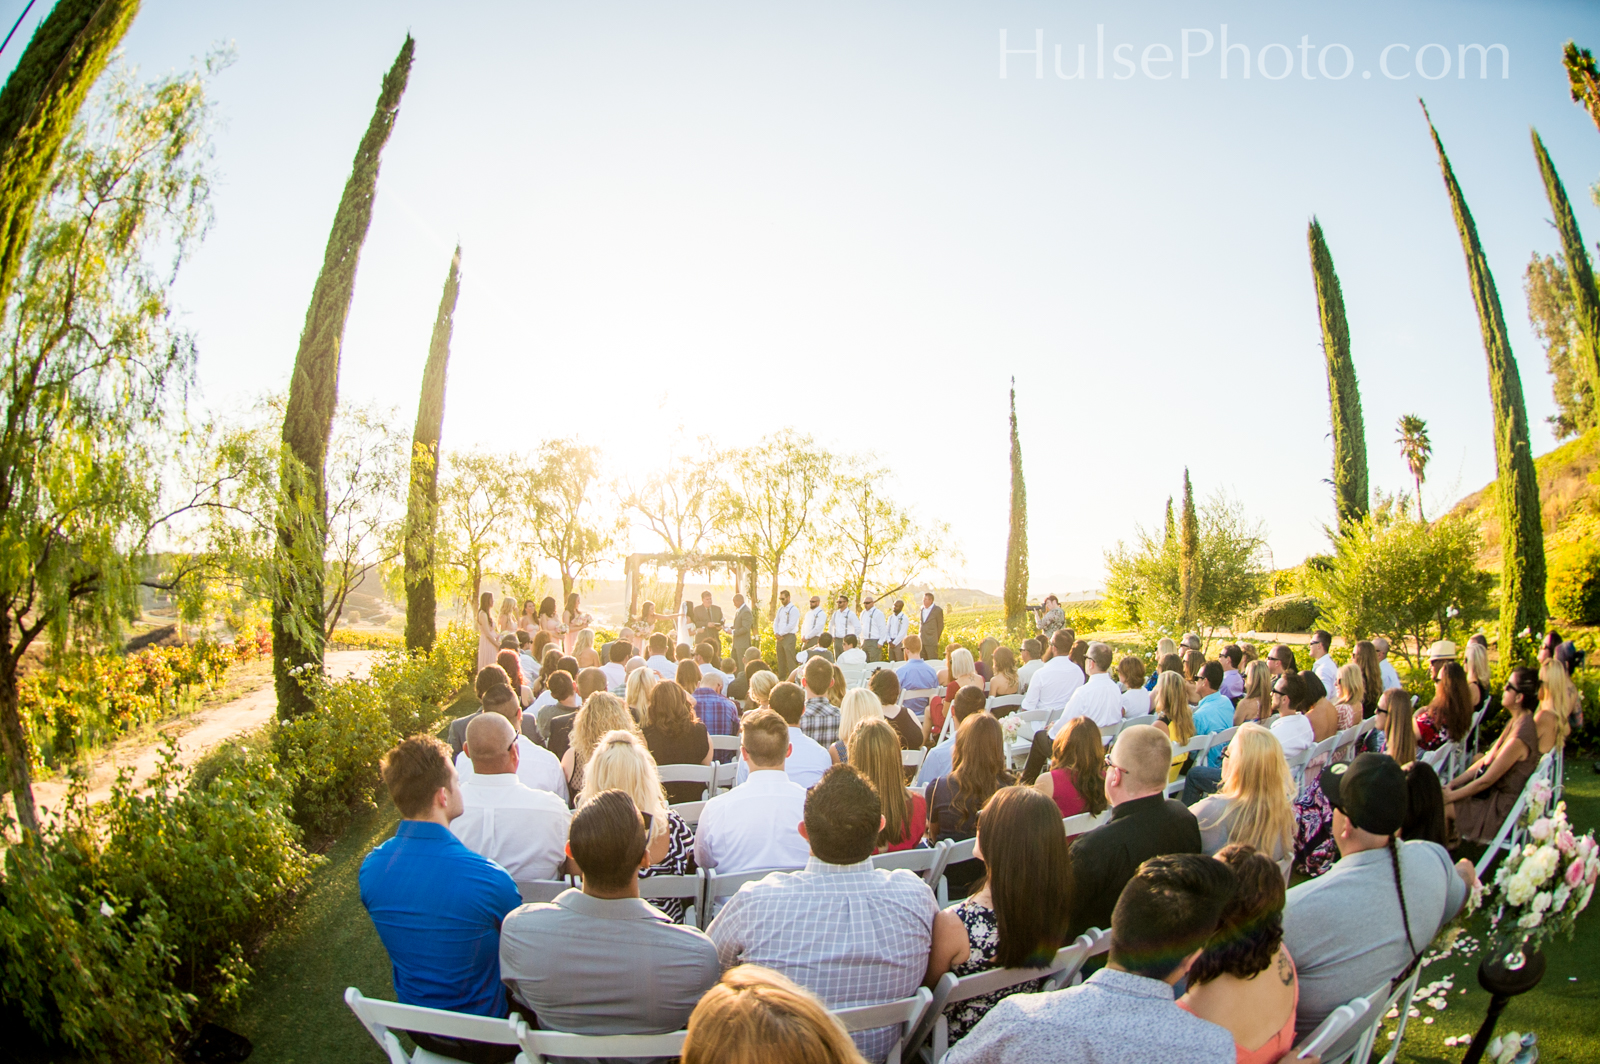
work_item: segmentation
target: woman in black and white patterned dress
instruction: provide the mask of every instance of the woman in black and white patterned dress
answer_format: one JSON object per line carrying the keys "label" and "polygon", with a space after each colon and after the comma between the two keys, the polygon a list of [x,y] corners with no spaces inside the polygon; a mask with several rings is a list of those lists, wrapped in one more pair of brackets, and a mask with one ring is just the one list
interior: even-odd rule
{"label": "woman in black and white patterned dress", "polygon": [[[612,730],[602,737],[583,770],[583,788],[573,806],[578,809],[593,795],[612,788],[625,790],[650,821],[648,852],[652,863],[639,873],[641,880],[658,875],[687,875],[695,872],[693,829],[676,813],[669,810],[656,763],[643,740],[633,730]],[[686,907],[682,899],[654,899],[651,903],[677,924],[684,923]]]}

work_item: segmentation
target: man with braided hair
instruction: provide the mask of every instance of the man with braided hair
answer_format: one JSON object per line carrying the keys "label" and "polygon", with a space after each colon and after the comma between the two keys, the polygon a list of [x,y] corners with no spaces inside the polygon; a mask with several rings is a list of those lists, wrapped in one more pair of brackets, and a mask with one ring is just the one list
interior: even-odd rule
{"label": "man with braided hair", "polygon": [[[1289,890],[1284,915],[1284,941],[1299,973],[1300,993],[1296,1021],[1297,1039],[1305,1036],[1338,1006],[1375,989],[1379,984],[1408,975],[1440,929],[1459,912],[1477,879],[1472,865],[1463,859],[1452,868],[1448,852],[1440,844],[1419,840],[1401,842],[1397,835],[1405,819],[1408,799],[1406,776],[1392,757],[1365,752],[1348,764],[1338,763],[1322,771],[1319,783],[1333,809],[1333,836],[1341,857],[1326,874]],[[1347,1046],[1338,1043],[1324,1054],[1333,1059]]]}

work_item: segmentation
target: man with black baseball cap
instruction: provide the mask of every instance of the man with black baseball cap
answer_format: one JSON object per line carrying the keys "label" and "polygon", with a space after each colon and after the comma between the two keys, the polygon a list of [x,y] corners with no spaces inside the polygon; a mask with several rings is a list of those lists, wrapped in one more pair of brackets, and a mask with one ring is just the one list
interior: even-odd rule
{"label": "man with black baseball cap", "polygon": [[[1407,810],[1407,782],[1401,767],[1387,754],[1363,753],[1350,763],[1337,763],[1323,770],[1318,781],[1333,810],[1332,832],[1341,857],[1327,874],[1290,889],[1283,918],[1284,942],[1299,972],[1300,994],[1296,1021],[1297,1037],[1303,1037],[1340,1005],[1407,971],[1426,949],[1440,928],[1460,910],[1476,877],[1472,864],[1464,860],[1452,867],[1448,852],[1437,844],[1420,840],[1403,842],[1397,837]],[[1335,1046],[1325,1056],[1335,1056],[1344,1046]]]}

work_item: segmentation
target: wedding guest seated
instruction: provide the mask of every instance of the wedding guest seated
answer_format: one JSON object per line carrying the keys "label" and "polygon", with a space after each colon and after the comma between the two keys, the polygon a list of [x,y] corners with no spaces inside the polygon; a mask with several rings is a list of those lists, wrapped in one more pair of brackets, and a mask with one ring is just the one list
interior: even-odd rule
{"label": "wedding guest seated", "polygon": [[839,707],[828,699],[828,693],[833,683],[834,666],[828,661],[815,656],[807,659],[803,672],[806,697],[805,709],[799,724],[801,730],[820,745],[827,747],[839,738]]}
{"label": "wedding guest seated", "polygon": [[1106,758],[1105,789],[1113,811],[1110,821],[1074,839],[1071,852],[1074,878],[1071,933],[1074,937],[1092,927],[1107,928],[1120,893],[1142,863],[1152,857],[1180,854],[1199,854],[1202,848],[1199,827],[1193,814],[1179,802],[1164,797],[1170,758],[1170,742],[1160,730],[1145,724],[1123,728]]}
{"label": "wedding guest seated", "polygon": [[776,971],[753,964],[743,964],[725,971],[720,982],[705,994],[690,1017],[681,1058],[683,1064],[865,1064],[851,1037],[817,997]]}
{"label": "wedding guest seated", "polygon": [[[712,752],[705,725],[695,718],[689,697],[677,683],[659,683],[651,690],[647,723],[641,731],[651,754],[658,765],[711,765]],[[692,781],[665,784],[668,800],[674,804],[699,801],[705,796],[705,785]]]}
{"label": "wedding guest seated", "polygon": [[1025,694],[1033,676],[1044,664],[1043,656],[1045,652],[1044,640],[1037,638],[1030,638],[1023,641],[1021,648],[1022,663],[1017,669],[1019,689]]}
{"label": "wedding guest seated", "polygon": [[[807,735],[799,726],[806,704],[804,690],[794,683],[775,683],[765,696],[768,706],[782,718],[788,728],[789,752],[782,767],[789,780],[805,788],[813,786],[833,763],[828,750]],[[742,786],[748,777],[750,770],[749,760],[741,757],[736,774],[736,784]],[[752,691],[760,691],[765,684],[767,676],[760,676],[752,685]]]}
{"label": "wedding guest seated", "polygon": [[1518,667],[1509,674],[1501,699],[1509,718],[1494,743],[1443,790],[1448,815],[1453,814],[1458,834],[1465,841],[1491,843],[1539,763],[1539,742],[1534,720],[1541,683],[1535,669]]}
{"label": "wedding guest seated", "polygon": [[834,642],[831,633],[824,631],[819,637],[816,645],[807,649],[807,662],[815,658],[820,658],[830,663],[834,663],[835,657]]}
{"label": "wedding guest seated", "polygon": [[645,660],[645,665],[654,672],[659,680],[666,680],[674,674],[674,663],[667,655],[670,644],[668,639],[664,634],[656,633],[650,636],[648,643],[648,655]]}
{"label": "wedding guest seated", "polygon": [[[710,735],[737,736],[740,730],[738,708],[734,702],[720,694],[724,675],[719,672],[707,672],[700,680],[693,692],[694,712]],[[732,761],[734,755],[732,751],[721,751],[715,755],[715,760],[722,762]]]}
{"label": "wedding guest seated", "polygon": [[708,673],[715,673],[721,680],[718,686],[719,690],[723,689],[731,677],[721,670],[722,659],[718,648],[710,642],[702,642],[695,648],[693,661],[700,671],[700,679],[704,679]]}
{"label": "wedding guest seated", "polygon": [[[804,798],[803,837],[809,842],[811,856],[803,871],[773,874],[745,886],[728,899],[708,930],[724,965],[756,963],[793,977],[833,1009],[885,1003],[915,994],[926,971],[937,904],[927,884],[915,872],[875,869],[869,860],[883,827],[880,799],[871,784],[850,765],[832,767]],[[852,1037],[868,1061],[881,1061],[897,1038],[898,1028],[888,1027],[857,1033]]]}
{"label": "wedding guest seated", "polygon": [[1415,761],[1417,753],[1417,741],[1413,716],[1412,697],[1399,687],[1383,691],[1374,718],[1376,726],[1367,736],[1374,741],[1367,752],[1387,753],[1403,767]]}
{"label": "wedding guest seated", "polygon": [[[989,695],[995,698],[1020,694],[1021,688],[1018,666],[1013,651],[1006,646],[996,646],[993,653],[993,673],[989,687]],[[1003,707],[996,710],[997,717],[1002,717],[1013,711],[1013,707]]]}
{"label": "wedding guest seated", "polygon": [[1215,856],[1233,870],[1239,886],[1222,913],[1216,931],[1197,960],[1190,966],[1188,990],[1178,1002],[1179,1007],[1230,1032],[1235,1044],[1236,1064],[1275,1064],[1294,1047],[1298,983],[1292,958],[1283,944],[1282,916],[1285,903],[1285,883],[1277,864],[1248,845],[1230,844]]}
{"label": "wedding guest seated", "polygon": [[615,730],[632,731],[636,729],[632,716],[620,698],[602,690],[590,696],[574,718],[570,743],[560,762],[562,770],[567,780],[570,794],[577,795],[583,788],[585,766],[602,739]]}
{"label": "wedding guest seated", "polygon": [[[933,988],[946,971],[962,977],[995,968],[1025,968],[1046,966],[1066,941],[1071,880],[1068,847],[1054,803],[1026,788],[1014,786],[998,790],[979,814],[975,853],[987,870],[973,896],[935,916],[933,943],[924,984]],[[986,994],[946,1007],[950,1044],[955,1044],[1001,1000],[1013,994],[1038,992],[1042,979]]]}
{"label": "wedding guest seated", "polygon": [[1464,669],[1453,660],[1436,664],[1437,671],[1435,697],[1426,707],[1416,712],[1414,719],[1418,750],[1431,752],[1449,741],[1464,742],[1470,729],[1474,710]]}
{"label": "wedding guest seated", "polygon": [[648,842],[650,829],[626,791],[615,789],[596,793],[579,806],[571,821],[568,850],[583,878],[582,889],[567,889],[552,902],[522,905],[505,918],[499,949],[501,975],[531,1027],[583,1035],[658,1034],[682,1029],[699,998],[716,983],[721,971],[716,948],[700,930],[673,924],[665,914],[639,897],[639,870],[649,865]]}
{"label": "wedding guest seated", "polygon": [[624,700],[634,721],[642,727],[649,723],[649,698],[659,682],[654,671],[648,668],[641,668],[630,672],[624,691]]}
{"label": "wedding guest seated", "polygon": [[885,720],[895,729],[903,749],[919,749],[924,744],[921,725],[907,708],[899,704],[902,688],[895,670],[884,668],[874,672],[868,681],[868,688],[878,697]]}
{"label": "wedding guest seated", "polygon": [[[1297,1008],[1296,1038],[1304,1038],[1336,1007],[1410,970],[1441,928],[1460,910],[1476,878],[1472,865],[1464,859],[1453,868],[1445,848],[1428,841],[1399,841],[1395,834],[1404,826],[1409,800],[1406,777],[1391,757],[1365,752],[1350,763],[1337,763],[1321,772],[1321,789],[1333,808],[1332,832],[1340,857],[1327,873],[1289,889],[1284,918],[1284,942],[1298,969],[1300,996]],[[1335,1059],[1346,1046],[1337,1044],[1323,1055]],[[1352,933],[1352,919],[1359,919],[1359,933]]]}
{"label": "wedding guest seated", "polygon": [[[1236,886],[1233,872],[1221,862],[1196,855],[1178,855],[1145,860],[1117,899],[1112,920],[1109,963],[1078,986],[1046,993],[1013,995],[997,1004],[944,1058],[950,1064],[1014,1064],[1021,1061],[1068,1062],[1072,1064],[1127,1064],[1180,1061],[1184,1064],[1235,1064],[1236,1050],[1229,1031],[1175,1007],[1173,990],[1199,958]],[[1151,768],[1166,769],[1164,757]]]}
{"label": "wedding guest seated", "polygon": [[1041,774],[1033,784],[1034,789],[1053,800],[1062,819],[1082,813],[1100,814],[1108,807],[1104,787],[1104,747],[1099,727],[1089,717],[1079,717],[1053,743],[1051,772]]}
{"label": "wedding guest seated", "polygon": [[869,718],[855,728],[849,741],[848,761],[869,780],[880,795],[884,823],[875,852],[888,852],[910,849],[922,843],[926,825],[926,800],[921,794],[911,795],[903,784],[904,777],[899,738],[887,721]]}
{"label": "wedding guest seated", "polygon": [[921,787],[950,772],[956,735],[965,721],[974,714],[985,712],[986,699],[980,687],[964,687],[957,692],[949,710],[954,718],[954,731],[950,738],[944,740],[927,752],[917,774],[916,785]]}
{"label": "wedding guest seated", "polygon": [[1243,676],[1239,671],[1243,656],[1241,648],[1234,644],[1227,644],[1219,653],[1218,663],[1222,666],[1223,672],[1217,692],[1232,702],[1243,696],[1245,685]]}
{"label": "wedding guest seated", "polygon": [[1406,817],[1399,836],[1406,841],[1421,840],[1436,843],[1447,848],[1448,827],[1442,786],[1435,771],[1425,763],[1414,761],[1401,767],[1406,774],[1408,803]]}
{"label": "wedding guest seated", "polygon": [[507,675],[508,684],[518,695],[520,707],[527,708],[533,700],[534,695],[524,676],[521,656],[513,649],[502,649],[497,655],[496,662]]}
{"label": "wedding guest seated", "polygon": [[[1052,737],[1059,735],[1069,722],[1078,717],[1087,717],[1101,728],[1120,723],[1123,718],[1121,690],[1110,674],[1113,651],[1110,646],[1102,642],[1087,643],[1084,669],[1088,678],[1070,694],[1060,716],[1050,729]],[[1039,682],[1044,682],[1048,674],[1041,671]]]}
{"label": "wedding guest seated", "polygon": [[696,828],[695,857],[700,867],[729,874],[764,868],[791,868],[805,865],[809,851],[798,827],[804,815],[807,791],[785,774],[784,765],[790,747],[788,726],[776,712],[770,710],[750,712],[743,721],[742,759],[750,766],[746,782],[707,801]]}
{"label": "wedding guest seated", "polygon": [[[933,780],[925,789],[928,812],[927,839],[931,843],[975,838],[979,811],[997,790],[1014,782],[1007,770],[1002,731],[998,722],[986,712],[972,714],[958,727],[952,752],[950,772]],[[975,858],[946,865],[945,876],[951,896],[965,896],[983,873],[983,862]]]}
{"label": "wedding guest seated", "polygon": [[[519,733],[515,737],[518,758],[517,777],[527,787],[550,792],[565,802],[569,793],[566,780],[557,757]],[[522,715],[516,696],[507,685],[501,684],[490,688],[483,696],[483,713],[496,713],[514,725],[522,720]],[[469,746],[465,746],[455,760],[455,769],[462,779],[470,779],[475,771],[470,755]]]}
{"label": "wedding guest seated", "polygon": [[1279,742],[1269,730],[1253,722],[1241,726],[1228,746],[1221,773],[1220,790],[1189,807],[1200,827],[1204,855],[1216,855],[1228,845],[1245,845],[1277,862],[1286,883],[1293,855],[1294,815],[1290,800],[1295,787]]}
{"label": "wedding guest seated", "polygon": [[1245,686],[1243,695],[1235,706],[1234,725],[1241,725],[1248,721],[1263,721],[1271,715],[1273,677],[1267,662],[1259,660],[1248,663],[1244,670]]}
{"label": "wedding guest seated", "polygon": [[843,636],[843,648],[838,654],[835,660],[838,665],[865,665],[867,661],[866,653],[859,645],[858,637],[854,633]]}
{"label": "wedding guest seated", "polygon": [[[648,866],[638,874],[641,880],[659,875],[687,875],[695,872],[693,850],[694,830],[679,813],[669,808],[656,763],[638,734],[631,730],[614,730],[604,736],[589,759],[583,773],[584,786],[575,804],[581,806],[596,794],[606,790],[619,789],[627,792],[649,824]],[[684,899],[659,899],[651,902],[675,923],[683,923],[686,915]]]}
{"label": "wedding guest seated", "polygon": [[624,688],[627,677],[626,664],[632,652],[631,644],[618,639],[608,645],[609,660],[601,666],[601,671],[607,676],[607,690],[617,692]]}
{"label": "wedding guest seated", "polygon": [[531,788],[518,780],[519,747],[513,726],[499,713],[484,713],[473,719],[467,729],[466,751],[472,765],[472,774],[459,782],[465,811],[450,824],[450,831],[468,848],[499,864],[518,882],[555,879],[565,862],[565,846],[570,813],[565,802],[549,791]]}
{"label": "wedding guest seated", "polygon": [[1118,663],[1118,675],[1125,689],[1121,696],[1122,715],[1125,720],[1150,714],[1150,691],[1145,688],[1146,678],[1144,661],[1136,655],[1125,655]]}
{"label": "wedding guest seated", "polygon": [[[483,695],[489,688],[498,684],[509,685],[509,679],[504,670],[497,664],[490,664],[477,671],[474,682],[474,690],[478,707],[471,712],[451,720],[446,732],[446,740],[450,747],[453,759],[459,755],[464,744],[466,728],[471,721],[481,714]],[[534,741],[539,742],[539,738],[535,734]]]}
{"label": "wedding guest seated", "polygon": [[556,716],[574,713],[582,706],[582,699],[578,694],[573,675],[557,668],[546,675],[546,690],[541,698],[548,696],[550,700],[541,707],[528,710],[534,717],[535,724],[548,749],[552,721]]}
{"label": "wedding guest seated", "polygon": [[1315,730],[1307,714],[1315,698],[1298,673],[1286,671],[1273,682],[1273,709],[1279,716],[1270,729],[1279,742],[1286,759],[1296,758],[1315,744]]}
{"label": "wedding guest seated", "polygon": [[[417,735],[403,740],[385,755],[380,765],[383,781],[402,818],[393,837],[376,847],[363,861],[358,875],[360,897],[390,958],[396,1001],[406,1004],[493,1017],[508,1016],[509,1006],[497,956],[502,919],[522,902],[512,877],[501,866],[467,848],[449,831],[449,824],[463,813],[463,800],[447,747],[435,738]],[[517,1046],[494,1046],[419,1033],[413,1036],[419,1047],[473,1064],[496,1064],[514,1059]]]}
{"label": "wedding guest seated", "polygon": [[761,659],[759,648],[752,647],[747,650],[742,672],[734,679],[730,681],[725,691],[726,696],[738,704],[748,700],[749,696],[748,692],[750,679],[759,671],[773,671],[767,663]]}
{"label": "wedding guest seated", "polygon": [[[937,673],[922,657],[923,644],[920,636],[913,634],[906,637],[903,644],[907,659],[896,674],[901,687],[906,691],[927,690],[937,687]],[[929,701],[925,698],[919,697],[906,700],[905,707],[919,716],[927,714]]]}
{"label": "wedding guest seated", "polygon": [[848,691],[840,702],[839,740],[828,746],[831,763],[844,763],[848,758],[848,742],[855,729],[866,720],[884,720],[883,705],[870,688],[855,688]]}

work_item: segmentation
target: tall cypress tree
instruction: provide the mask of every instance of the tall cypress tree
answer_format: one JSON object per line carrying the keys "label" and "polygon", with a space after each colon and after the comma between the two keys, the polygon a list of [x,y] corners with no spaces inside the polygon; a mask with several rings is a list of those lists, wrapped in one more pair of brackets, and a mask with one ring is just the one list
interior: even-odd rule
{"label": "tall cypress tree", "polygon": [[1027,540],[1027,505],[1015,401],[1015,385],[1012,377],[1010,393],[1010,456],[1011,478],[1010,523],[1007,551],[1004,602],[1007,626],[1014,632],[1021,632],[1026,619],[1029,578]]}
{"label": "tall cypress tree", "polygon": [[1525,660],[1530,646],[1520,632],[1542,633],[1547,619],[1545,594],[1546,576],[1538,482],[1531,452],[1526,412],[1517,365],[1511,348],[1496,287],[1468,207],[1430,115],[1428,122],[1463,248],[1484,345],[1495,424],[1498,506],[1501,523],[1502,571],[1499,640],[1500,659],[1507,662]]}
{"label": "tall cypress tree", "polygon": [[361,249],[370,224],[382,149],[389,138],[412,63],[414,43],[409,34],[383,82],[375,111],[358,149],[326,245],[323,265],[314,287],[293,370],[283,426],[282,470],[275,556],[276,584],[273,600],[274,677],[280,717],[288,718],[307,712],[312,706],[295,676],[301,668],[321,668],[325,640],[322,629],[326,532],[325,457],[336,404],[342,342]]}
{"label": "tall cypress tree", "polygon": [[436,636],[435,618],[437,606],[434,577],[438,492],[438,460],[444,410],[446,375],[454,313],[459,291],[461,249],[458,244],[452,257],[432,335],[424,372],[413,440],[408,501],[404,538],[407,609],[405,635],[408,650],[431,650]]}
{"label": "tall cypress tree", "polygon": [[1531,132],[1533,146],[1557,230],[1560,236],[1567,267],[1567,275],[1580,334],[1576,346],[1577,362],[1582,373],[1589,378],[1594,394],[1600,397],[1600,301],[1589,257],[1563,185],[1537,131]]}
{"label": "tall cypress tree", "polygon": [[1179,552],[1180,626],[1185,632],[1195,627],[1197,610],[1197,562],[1199,550],[1199,537],[1197,516],[1189,471],[1185,467],[1182,506],[1180,521]]}
{"label": "tall cypress tree", "polygon": [[140,7],[140,0],[59,0],[37,28],[0,94],[0,306],[4,305],[23,258],[36,208],[58,151],[90,89],[128,29]]}
{"label": "tall cypress tree", "polygon": [[1308,227],[1307,236],[1317,297],[1328,384],[1333,442],[1333,480],[1338,518],[1341,527],[1361,520],[1369,512],[1369,486],[1364,427],[1358,382],[1350,353],[1350,343],[1342,291],[1320,224],[1314,216]]}
{"label": "tall cypress tree", "polygon": [[1171,547],[1175,545],[1176,537],[1176,522],[1174,513],[1173,499],[1170,495],[1166,501],[1163,547]]}

